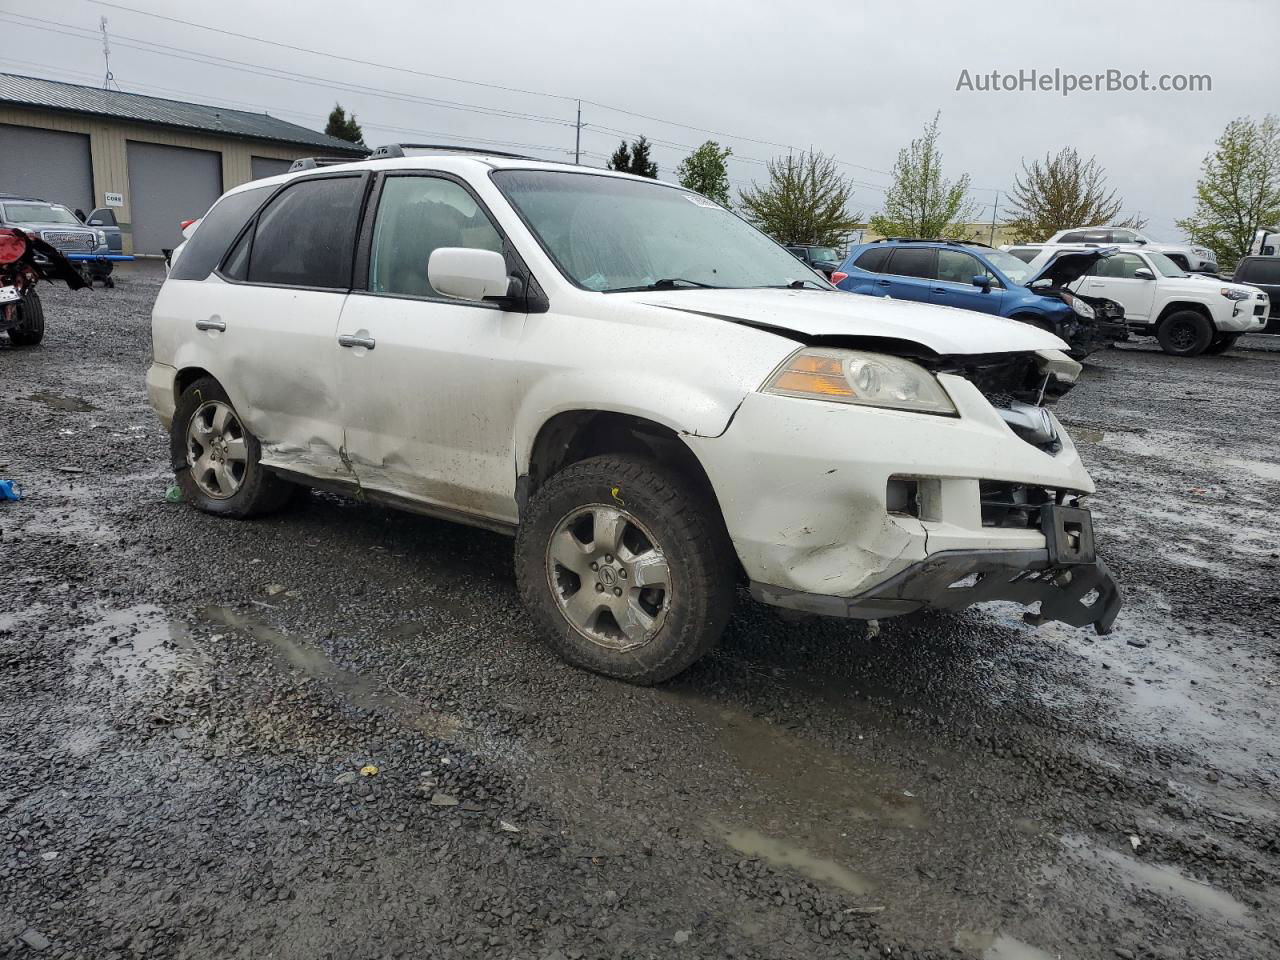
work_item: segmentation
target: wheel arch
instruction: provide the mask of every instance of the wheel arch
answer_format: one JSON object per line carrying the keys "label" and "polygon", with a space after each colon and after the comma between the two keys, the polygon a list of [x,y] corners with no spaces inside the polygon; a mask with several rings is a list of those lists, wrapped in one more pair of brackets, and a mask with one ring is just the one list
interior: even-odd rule
{"label": "wheel arch", "polygon": [[1158,330],[1160,326],[1172,315],[1179,312],[1188,311],[1199,313],[1217,330],[1212,313],[1206,304],[1197,301],[1175,300],[1167,304],[1161,311],[1153,327]]}

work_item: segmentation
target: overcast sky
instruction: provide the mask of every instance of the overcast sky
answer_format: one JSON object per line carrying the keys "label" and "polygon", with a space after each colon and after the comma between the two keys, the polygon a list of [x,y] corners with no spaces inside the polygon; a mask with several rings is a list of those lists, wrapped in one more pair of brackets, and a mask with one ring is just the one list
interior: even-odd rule
{"label": "overcast sky", "polygon": [[[112,71],[121,90],[263,111],[319,130],[335,100],[357,114],[369,142],[503,140],[515,151],[563,159],[574,149],[575,98],[583,98],[583,161],[601,166],[624,132],[649,136],[662,177],[669,178],[688,147],[711,137],[734,149],[731,177],[738,187],[764,177],[763,160],[790,145],[832,153],[858,184],[854,206],[866,215],[878,210],[896,153],[940,109],[946,175],[970,173],[982,219],[990,219],[994,199],[1010,186],[1022,160],[1070,146],[1099,159],[1130,213],[1141,212],[1158,238],[1175,238],[1174,220],[1189,213],[1200,162],[1230,118],[1262,115],[1276,103],[1266,52],[1280,25],[1280,5],[1270,0],[1225,2],[1031,3],[929,3],[913,0],[792,6],[766,0],[633,3],[489,0],[485,3],[309,0],[301,5],[232,0],[204,4],[125,0],[118,7],[84,0],[0,0],[0,70],[100,86],[104,70],[98,18],[108,17]],[[1209,74],[1211,92],[1020,92],[988,93],[956,91],[961,72],[1055,70],[1074,73]],[[398,71],[296,52],[131,12],[124,7],[393,67]],[[403,72],[416,71],[557,96],[540,96]],[[253,66],[192,63],[191,51]],[[310,75],[312,80],[263,76],[278,71]]]}

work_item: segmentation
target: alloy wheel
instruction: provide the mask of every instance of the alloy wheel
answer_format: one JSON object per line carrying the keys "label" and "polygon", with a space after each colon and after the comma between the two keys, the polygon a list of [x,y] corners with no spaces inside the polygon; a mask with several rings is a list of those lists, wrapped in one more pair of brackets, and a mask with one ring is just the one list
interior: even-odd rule
{"label": "alloy wheel", "polygon": [[187,461],[193,479],[202,492],[213,499],[225,500],[234,496],[244,482],[248,461],[245,431],[232,407],[220,401],[208,401],[199,406],[189,421],[187,432]]}

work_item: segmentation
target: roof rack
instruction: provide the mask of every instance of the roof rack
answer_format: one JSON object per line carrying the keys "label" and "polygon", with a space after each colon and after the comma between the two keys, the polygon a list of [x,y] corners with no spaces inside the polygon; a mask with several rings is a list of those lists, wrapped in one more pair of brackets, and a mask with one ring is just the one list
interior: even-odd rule
{"label": "roof rack", "polygon": [[356,162],[364,158],[311,157],[296,159],[289,168],[289,172],[316,169],[322,167],[347,163]]}
{"label": "roof rack", "polygon": [[946,238],[889,237],[884,237],[871,241],[872,243],[889,242],[933,243],[968,246],[977,246],[991,248],[991,245],[977,240],[970,240]]}
{"label": "roof rack", "polygon": [[402,158],[408,155],[405,151],[443,152],[448,153],[477,154],[515,159],[537,161],[538,158],[482,147],[475,147],[463,145],[453,145],[418,143],[393,143],[380,146],[373,150],[368,159]]}

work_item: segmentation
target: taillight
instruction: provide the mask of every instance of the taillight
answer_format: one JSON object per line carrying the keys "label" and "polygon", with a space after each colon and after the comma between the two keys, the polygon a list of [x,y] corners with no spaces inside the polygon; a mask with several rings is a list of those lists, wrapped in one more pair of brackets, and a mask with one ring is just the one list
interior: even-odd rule
{"label": "taillight", "polygon": [[833,271],[830,279],[833,284],[837,285],[848,277],[847,272],[837,271]]}
{"label": "taillight", "polygon": [[7,264],[16,262],[24,256],[27,250],[28,242],[25,236],[21,231],[14,229],[0,229],[0,264]]}
{"label": "taillight", "polygon": [[188,219],[180,222],[180,230],[184,231],[196,221],[195,219]]}

